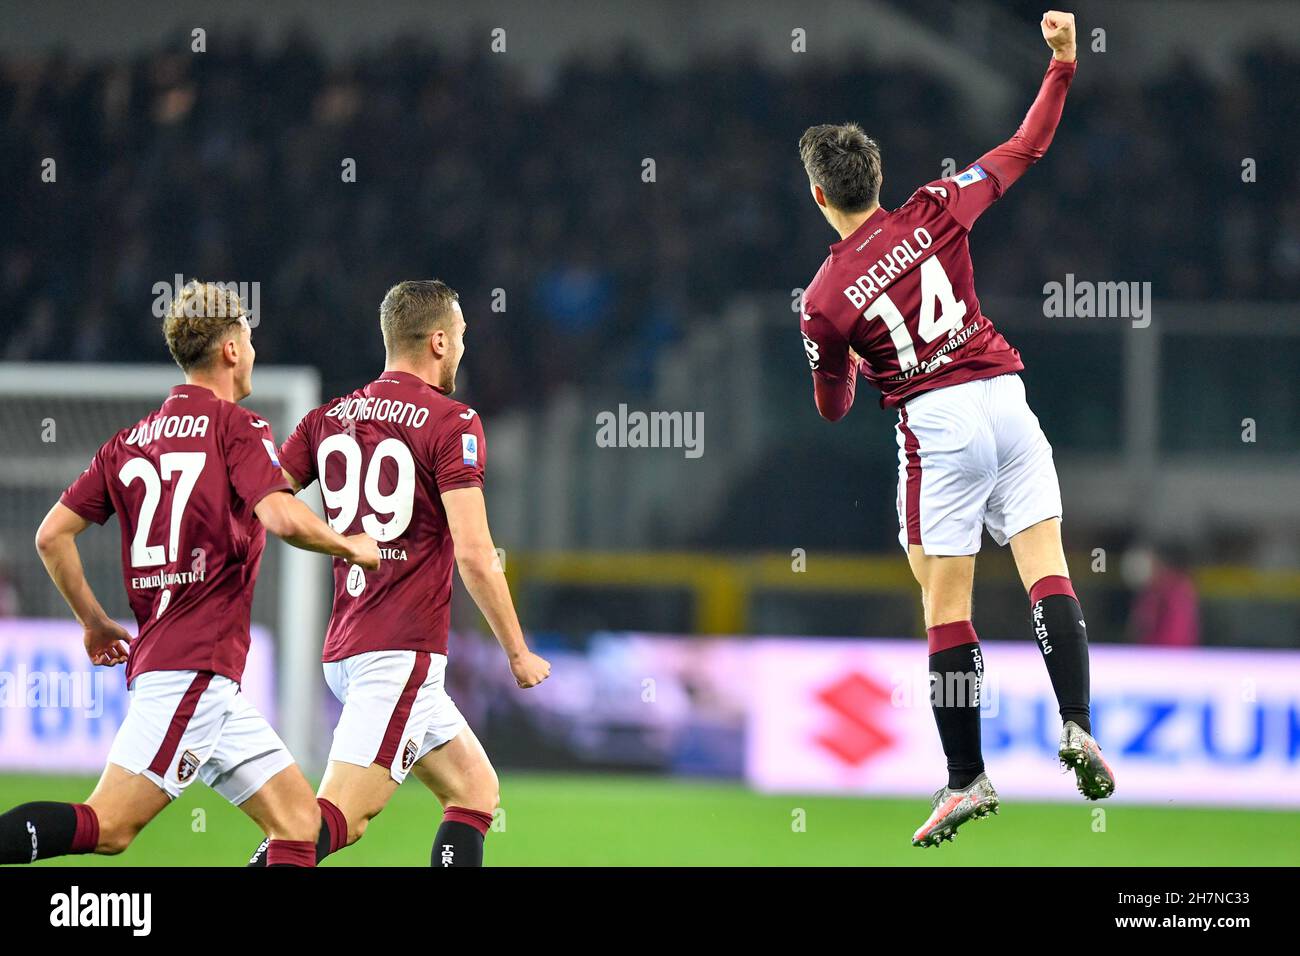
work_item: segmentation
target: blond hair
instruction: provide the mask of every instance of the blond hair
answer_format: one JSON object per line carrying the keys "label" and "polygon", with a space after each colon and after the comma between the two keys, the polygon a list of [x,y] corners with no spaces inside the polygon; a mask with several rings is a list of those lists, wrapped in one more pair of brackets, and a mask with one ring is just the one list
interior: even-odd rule
{"label": "blond hair", "polygon": [[163,323],[163,331],[170,353],[180,368],[187,372],[208,363],[216,346],[246,314],[237,292],[221,283],[207,283],[193,280],[184,287],[172,302]]}
{"label": "blond hair", "polygon": [[404,280],[388,290],[380,306],[380,326],[386,350],[392,357],[407,356],[419,349],[433,331],[439,328],[450,331],[453,314],[452,304],[458,300],[458,294],[441,280]]}

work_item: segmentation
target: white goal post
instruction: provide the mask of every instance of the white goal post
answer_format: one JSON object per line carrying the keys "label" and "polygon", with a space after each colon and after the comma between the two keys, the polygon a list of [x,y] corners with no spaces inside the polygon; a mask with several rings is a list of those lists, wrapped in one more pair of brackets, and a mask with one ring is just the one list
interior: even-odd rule
{"label": "white goal post", "polygon": [[[24,617],[66,617],[68,613],[31,546],[36,527],[63,489],[84,470],[93,454],[116,430],[130,425],[161,403],[170,388],[184,379],[173,365],[0,363],[0,559],[8,564],[16,582]],[[321,675],[319,659],[330,596],[329,559],[272,540],[267,546],[255,595],[253,619],[275,634],[277,651],[278,730],[304,771],[320,770],[329,740],[319,732]],[[307,367],[272,367],[259,364],[253,372],[253,395],[243,403],[270,422],[278,441],[283,441],[304,415],[321,402],[318,371]],[[108,612],[119,618],[131,618],[122,586],[118,535],[87,535],[81,548],[88,577]],[[309,506],[320,513],[319,495],[304,496]]]}

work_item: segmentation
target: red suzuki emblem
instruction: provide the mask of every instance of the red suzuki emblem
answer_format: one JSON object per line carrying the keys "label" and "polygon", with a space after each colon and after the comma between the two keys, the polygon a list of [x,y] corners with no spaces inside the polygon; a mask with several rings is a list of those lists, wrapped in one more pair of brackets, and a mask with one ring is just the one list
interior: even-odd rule
{"label": "red suzuki emblem", "polygon": [[876,754],[892,746],[895,738],[878,724],[875,716],[891,706],[891,692],[855,670],[818,691],[816,697],[834,713],[835,719],[830,729],[817,735],[815,739],[818,744],[844,763],[854,767],[860,766]]}

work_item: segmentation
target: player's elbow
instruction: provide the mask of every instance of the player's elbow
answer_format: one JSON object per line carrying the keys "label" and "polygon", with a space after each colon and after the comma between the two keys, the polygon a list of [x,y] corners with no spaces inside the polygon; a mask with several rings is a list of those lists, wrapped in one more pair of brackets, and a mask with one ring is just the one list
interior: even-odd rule
{"label": "player's elbow", "polygon": [[262,499],[255,508],[255,513],[267,532],[282,539],[292,538],[301,530],[300,523],[291,504],[297,501],[286,492],[277,492]]}
{"label": "player's elbow", "polygon": [[816,405],[819,415],[824,419],[832,423],[837,422],[846,416],[848,410],[848,406],[843,404],[825,401],[818,397],[816,400]]}
{"label": "player's elbow", "polygon": [[50,527],[48,521],[41,524],[36,533],[34,540],[35,547],[38,553],[43,556],[48,555],[55,549],[59,535],[57,531]]}
{"label": "player's elbow", "polygon": [[854,393],[852,380],[840,381],[828,381],[814,376],[814,402],[820,416],[827,421],[836,422],[843,418],[852,406]]}
{"label": "player's elbow", "polygon": [[1038,139],[1032,140],[1023,138],[1018,142],[1022,152],[1022,159],[1029,165],[1035,164],[1045,156],[1053,140],[1050,134]]}
{"label": "player's elbow", "polygon": [[47,516],[38,528],[34,540],[34,544],[37,551],[42,557],[47,556],[58,550],[62,542],[71,537],[70,532],[65,528],[59,526],[58,522]]}
{"label": "player's elbow", "polygon": [[294,537],[295,528],[293,521],[281,512],[271,510],[265,515],[258,515],[267,533],[282,539]]}
{"label": "player's elbow", "polygon": [[476,544],[468,547],[456,546],[456,563],[463,580],[478,580],[483,578],[501,566],[495,551],[489,544]]}

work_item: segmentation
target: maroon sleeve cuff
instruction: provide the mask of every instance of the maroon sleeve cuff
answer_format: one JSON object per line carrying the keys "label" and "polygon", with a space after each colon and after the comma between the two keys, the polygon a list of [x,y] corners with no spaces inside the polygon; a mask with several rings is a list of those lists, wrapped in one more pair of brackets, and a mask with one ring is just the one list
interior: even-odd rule
{"label": "maroon sleeve cuff", "polygon": [[271,494],[282,491],[294,495],[292,487],[281,478],[279,481],[271,484],[255,494],[249,500],[249,508],[254,509],[263,499]]}
{"label": "maroon sleeve cuff", "polygon": [[66,493],[60,497],[59,502],[84,520],[88,521],[97,525],[103,525],[112,513],[111,511],[100,515],[90,512],[68,499]]}
{"label": "maroon sleeve cuff", "polygon": [[470,487],[477,487],[482,488],[484,485],[484,480],[482,476],[478,476],[474,478],[462,479],[446,484],[439,484],[438,489],[440,494],[447,491]]}
{"label": "maroon sleeve cuff", "polygon": [[846,415],[854,401],[856,386],[856,375],[843,380],[831,382],[819,377],[814,373],[814,395],[816,407],[820,415],[828,421],[838,421]]}

